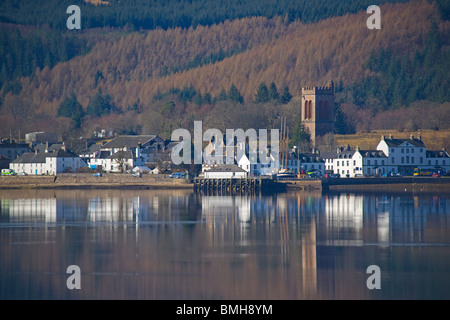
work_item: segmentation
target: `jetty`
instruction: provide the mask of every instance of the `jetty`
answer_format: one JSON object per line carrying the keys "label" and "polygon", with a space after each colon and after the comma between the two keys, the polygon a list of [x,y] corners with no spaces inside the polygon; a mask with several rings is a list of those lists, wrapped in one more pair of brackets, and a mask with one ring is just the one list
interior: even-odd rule
{"label": "jetty", "polygon": [[272,179],[258,177],[260,178],[194,178],[193,182],[194,190],[202,192],[208,191],[209,192],[232,193],[252,193],[275,192],[286,191],[286,184],[278,182]]}

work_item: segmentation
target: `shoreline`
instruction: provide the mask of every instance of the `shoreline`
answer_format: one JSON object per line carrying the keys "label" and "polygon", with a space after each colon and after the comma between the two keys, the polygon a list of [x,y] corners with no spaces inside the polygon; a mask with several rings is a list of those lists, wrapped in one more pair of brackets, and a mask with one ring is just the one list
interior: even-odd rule
{"label": "shoreline", "polygon": [[[133,177],[129,174],[106,174],[101,177],[95,177],[91,174],[62,174],[55,176],[0,176],[0,190],[62,189],[63,190],[74,190],[81,189],[91,190],[95,189],[112,190],[163,190],[186,189],[194,190],[194,185],[191,181],[184,179],[169,178],[168,175],[144,175],[141,177]],[[359,181],[355,183],[351,180],[346,180],[344,184],[334,185],[324,185],[322,181],[318,180],[303,180],[286,182],[287,191],[291,192],[302,191],[371,192],[409,192],[432,193],[450,193],[450,178],[437,178],[440,180],[434,179],[419,179],[403,181],[384,180],[378,183],[370,183],[370,180],[366,181]]]}
{"label": "shoreline", "polygon": [[4,176],[0,177],[0,189],[21,189],[25,190],[30,189],[186,189],[193,188],[193,184],[189,181],[184,179],[178,179],[170,178],[165,175],[145,175],[141,177],[133,177],[129,174],[107,174],[100,177],[95,177],[91,174],[61,174],[56,176]]}

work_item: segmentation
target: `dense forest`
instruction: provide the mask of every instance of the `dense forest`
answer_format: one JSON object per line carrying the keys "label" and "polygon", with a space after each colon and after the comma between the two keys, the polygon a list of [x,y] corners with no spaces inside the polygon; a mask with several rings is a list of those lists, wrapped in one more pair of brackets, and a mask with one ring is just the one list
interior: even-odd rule
{"label": "dense forest", "polygon": [[[0,22],[7,22],[26,25],[48,25],[53,29],[65,29],[67,16],[65,12],[68,5],[78,5],[82,13],[81,28],[96,28],[109,27],[118,28],[127,26],[136,30],[142,29],[149,30],[157,28],[167,29],[180,27],[186,29],[200,25],[207,26],[230,20],[256,16],[270,18],[283,15],[289,22],[299,20],[303,23],[315,22],[335,16],[340,16],[351,13],[355,13],[371,5],[373,1],[361,0],[338,1],[332,0],[245,0],[228,0],[224,1],[210,0],[125,0],[94,1],[70,0],[41,0],[25,1],[3,0],[0,6]],[[377,0],[377,4],[404,2],[407,0]],[[95,5],[101,3],[104,5]]]}
{"label": "dense forest", "polygon": [[[144,1],[111,1],[106,5],[96,5],[72,0],[69,4],[79,4],[82,12],[82,30],[65,30],[67,1],[35,1],[27,7],[24,3],[6,0],[1,3],[0,64],[0,134],[4,136],[14,133],[52,128],[63,137],[75,134],[87,136],[97,129],[112,129],[119,133],[157,133],[167,138],[176,127],[192,128],[193,120],[203,120],[205,125],[222,129],[240,127],[268,128],[276,126],[279,116],[287,116],[290,128],[296,127],[301,87],[307,85],[324,85],[332,78],[336,85],[336,133],[344,133],[382,128],[432,128],[449,126],[445,117],[449,107],[449,32],[448,9],[445,1],[410,1],[398,4],[388,3],[382,6],[382,30],[368,30],[365,23],[368,16],[365,10],[370,3],[363,1],[227,1],[223,6],[212,5],[216,1],[150,1],[152,6],[144,6]],[[418,117],[416,112],[425,106],[431,110],[426,117]],[[61,10],[63,16],[49,14]],[[394,114],[397,122],[388,121]]]}

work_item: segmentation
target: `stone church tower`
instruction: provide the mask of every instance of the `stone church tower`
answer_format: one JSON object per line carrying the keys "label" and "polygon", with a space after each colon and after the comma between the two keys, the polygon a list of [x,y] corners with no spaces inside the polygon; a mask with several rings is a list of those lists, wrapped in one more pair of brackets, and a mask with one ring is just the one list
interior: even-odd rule
{"label": "stone church tower", "polygon": [[324,135],[328,133],[334,133],[334,86],[333,81],[330,80],[326,87],[302,87],[302,96],[301,119],[311,135],[311,140],[314,147],[316,144],[316,138]]}

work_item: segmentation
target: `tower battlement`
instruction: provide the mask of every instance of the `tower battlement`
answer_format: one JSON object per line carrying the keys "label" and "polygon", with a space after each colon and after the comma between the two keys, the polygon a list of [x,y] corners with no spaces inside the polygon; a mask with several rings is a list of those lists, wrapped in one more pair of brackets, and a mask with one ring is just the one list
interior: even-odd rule
{"label": "tower battlement", "polygon": [[328,133],[334,133],[334,85],[331,79],[325,87],[317,86],[308,86],[302,87],[302,97],[301,118],[311,135],[311,139],[314,146],[317,137],[322,136]]}
{"label": "tower battlement", "polygon": [[308,86],[302,87],[302,93],[303,95],[307,94],[320,95],[334,95],[334,86],[333,81],[330,80],[326,87],[318,86]]}

